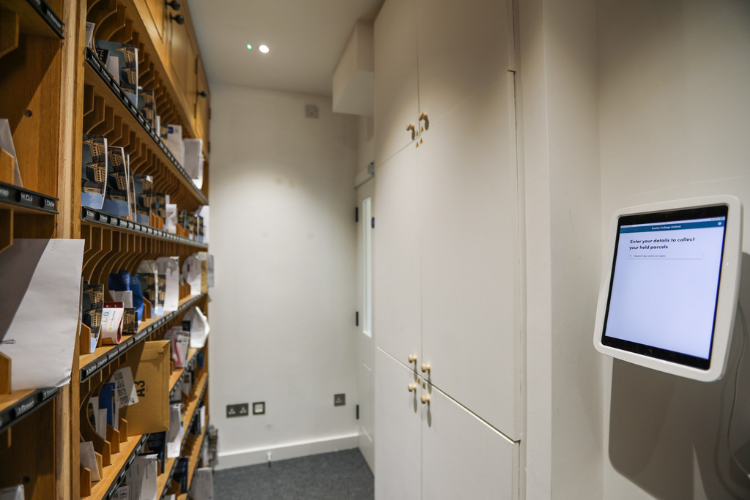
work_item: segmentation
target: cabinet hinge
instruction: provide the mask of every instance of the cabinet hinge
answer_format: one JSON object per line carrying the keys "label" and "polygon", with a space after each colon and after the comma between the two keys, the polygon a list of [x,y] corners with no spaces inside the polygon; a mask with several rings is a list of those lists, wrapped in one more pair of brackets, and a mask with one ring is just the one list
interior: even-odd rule
{"label": "cabinet hinge", "polygon": [[355,222],[358,222],[359,220],[359,216],[358,207],[355,207]]}
{"label": "cabinet hinge", "polygon": [[359,420],[359,406],[357,403],[356,408],[356,420]]}
{"label": "cabinet hinge", "polygon": [[355,326],[359,326],[359,313],[360,312],[356,311],[355,316]]}
{"label": "cabinet hinge", "polygon": [[375,226],[375,219],[376,218],[372,217],[371,222],[371,226],[374,230]]}

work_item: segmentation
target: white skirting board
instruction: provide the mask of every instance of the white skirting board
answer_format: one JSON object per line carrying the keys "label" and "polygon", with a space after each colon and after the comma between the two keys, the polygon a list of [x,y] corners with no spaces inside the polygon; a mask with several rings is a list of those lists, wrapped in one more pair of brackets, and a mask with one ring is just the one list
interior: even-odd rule
{"label": "white skirting board", "polygon": [[268,463],[268,452],[272,453],[271,462],[304,456],[357,448],[359,435],[355,433],[305,441],[301,441],[235,451],[220,453],[218,463],[215,469],[220,470],[257,464]]}

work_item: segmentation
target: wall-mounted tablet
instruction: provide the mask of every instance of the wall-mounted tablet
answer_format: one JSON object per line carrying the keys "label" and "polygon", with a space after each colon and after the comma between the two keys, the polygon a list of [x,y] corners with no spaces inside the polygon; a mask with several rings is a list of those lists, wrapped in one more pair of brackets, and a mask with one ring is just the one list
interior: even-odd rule
{"label": "wall-mounted tablet", "polygon": [[712,381],[723,377],[734,322],[740,273],[742,232],[742,205],[734,196],[714,196],[705,198],[665,202],[628,208],[614,213],[610,226],[594,333],[595,348],[601,353],[657,370],[702,381]]}

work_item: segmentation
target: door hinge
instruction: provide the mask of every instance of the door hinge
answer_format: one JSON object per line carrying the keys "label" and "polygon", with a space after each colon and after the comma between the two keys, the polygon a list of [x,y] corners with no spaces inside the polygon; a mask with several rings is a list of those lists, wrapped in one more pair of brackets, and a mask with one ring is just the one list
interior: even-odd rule
{"label": "door hinge", "polygon": [[355,316],[355,326],[359,326],[359,313],[360,312],[356,311]]}
{"label": "door hinge", "polygon": [[359,406],[357,403],[356,408],[356,419],[359,420]]}
{"label": "door hinge", "polygon": [[355,222],[358,222],[359,220],[359,214],[358,207],[355,207]]}

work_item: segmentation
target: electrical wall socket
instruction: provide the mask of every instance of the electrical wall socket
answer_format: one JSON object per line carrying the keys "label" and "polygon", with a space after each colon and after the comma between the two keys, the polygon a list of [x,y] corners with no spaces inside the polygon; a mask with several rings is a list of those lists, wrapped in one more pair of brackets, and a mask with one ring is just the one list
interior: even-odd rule
{"label": "electrical wall socket", "polygon": [[344,394],[335,394],[334,397],[334,406],[344,406],[346,403],[346,395]]}
{"label": "electrical wall socket", "polygon": [[243,404],[226,405],[226,417],[228,418],[248,416],[249,414],[249,403],[241,403]]}

